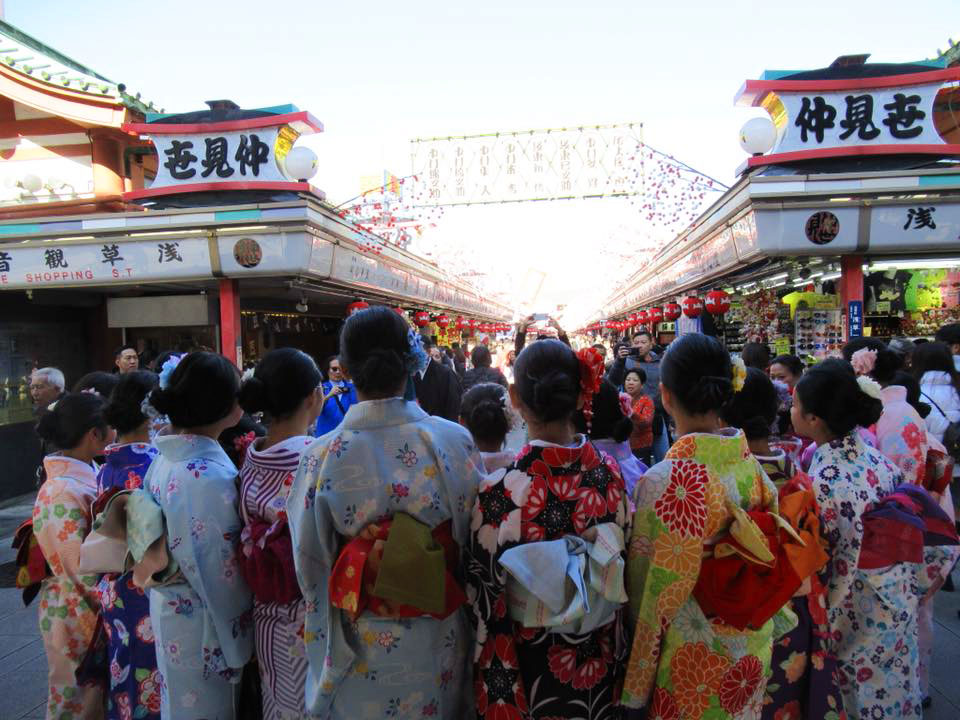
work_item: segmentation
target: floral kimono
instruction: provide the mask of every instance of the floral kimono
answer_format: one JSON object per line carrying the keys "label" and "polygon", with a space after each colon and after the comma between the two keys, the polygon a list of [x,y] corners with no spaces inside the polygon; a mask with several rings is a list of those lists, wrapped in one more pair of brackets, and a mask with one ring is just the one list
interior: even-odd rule
{"label": "floral kimono", "polygon": [[[626,493],[617,463],[581,435],[571,448],[533,441],[522,449],[512,465],[484,478],[473,512],[467,583],[477,626],[476,697],[478,716],[488,719],[574,717],[596,720],[621,717],[618,695],[623,665],[622,614],[626,597],[622,579],[628,518]],[[524,570],[561,591],[556,606],[571,607],[577,595],[564,596],[562,589],[573,585],[567,577],[567,566],[575,554],[560,553],[558,568],[537,555],[519,557],[527,566],[508,561],[519,552],[538,554],[558,540],[574,547],[586,540],[585,555],[596,558],[602,531],[617,541],[608,548],[608,568],[619,568],[617,586],[591,600],[581,618],[555,617],[545,612],[539,622],[523,609],[545,597],[547,588],[538,590],[531,581],[522,582]]]}
{"label": "floral kimono", "polygon": [[918,413],[906,400],[907,391],[905,387],[893,385],[882,389],[883,412],[876,426],[877,448],[901,470],[904,481],[914,484],[923,484],[928,445],[926,424]]}
{"label": "floral kimono", "polygon": [[[262,601],[255,586],[254,618],[256,655],[262,683],[264,720],[296,720],[305,716],[304,696],[307,662],[303,639],[304,605],[302,598],[286,603]],[[245,525],[242,536],[244,553],[250,552],[274,531],[285,526],[287,515],[287,501],[302,454],[314,438],[307,436],[295,436],[262,451],[258,449],[259,439],[249,446],[241,471],[240,511]],[[286,560],[292,569],[294,559],[288,547]]]}
{"label": "floral kimono", "polygon": [[901,481],[901,473],[889,459],[877,450],[867,446],[855,430],[846,436],[820,446],[814,455],[810,473],[830,547],[831,569],[828,586],[828,621],[839,666],[841,688],[845,710],[850,718],[902,718],[921,717],[920,694],[918,684],[917,616],[922,576],[921,565],[903,562],[876,570],[860,570],[858,564],[863,536],[862,515],[867,506],[890,494]]}
{"label": "floral kimono", "polygon": [[715,434],[695,433],[681,437],[669,450],[663,461],[653,466],[638,485],[632,537],[629,544],[628,593],[636,628],[626,674],[623,702],[630,707],[650,706],[650,717],[690,719],[760,718],[774,639],[793,627],[792,614],[781,611],[756,630],[739,630],[716,618],[709,620],[692,594],[700,573],[704,544],[726,529],[733,517],[730,505],[746,510],[777,511],[777,490],[751,454],[744,433],[728,428]]}
{"label": "floral kimono", "polygon": [[196,435],[168,435],[155,438],[159,454],[151,466],[146,479],[147,487],[162,509],[166,526],[168,549],[183,576],[168,584],[156,586],[150,590],[150,612],[153,624],[159,672],[151,687],[161,687],[161,713],[164,720],[231,720],[235,715],[235,693],[242,669],[251,656],[253,647],[252,602],[250,592],[238,571],[237,548],[241,530],[235,467],[215,439]]}
{"label": "floral kimono", "polygon": [[[792,598],[790,606],[798,620],[798,626],[774,642],[771,663],[772,673],[767,683],[763,712],[763,720],[802,720],[807,717],[825,720],[843,720],[843,700],[839,688],[839,675],[836,658],[832,651],[826,612],[826,582],[829,574],[826,569],[809,578],[807,591]],[[810,489],[810,478],[795,466],[787,454],[780,448],[769,456],[755,456],[768,476],[778,488],[780,498],[798,489]]]}
{"label": "floral kimono", "polygon": [[340,598],[343,589],[330,576],[345,546],[361,537],[378,521],[403,515],[429,528],[449,527],[452,540],[462,549],[468,540],[471,508],[482,476],[481,461],[468,432],[460,426],[426,414],[418,405],[396,398],[352,404],[339,428],[319,438],[304,454],[287,505],[297,575],[304,596],[306,615],[304,636],[309,663],[306,685],[307,711],[323,719],[400,718],[466,718],[472,710],[469,654],[474,643],[464,607],[441,619],[424,614],[402,617],[366,610],[352,618],[339,603],[331,603],[331,593]]}
{"label": "floral kimono", "polygon": [[77,686],[75,674],[88,649],[98,622],[99,602],[96,590],[97,576],[79,574],[80,547],[91,527],[90,508],[96,496],[97,484],[95,469],[89,464],[55,453],[44,458],[46,479],[39,492],[33,511],[33,531],[53,575],[43,580],[39,596],[39,623],[48,662],[49,691],[46,717],[51,720],[103,717],[103,697],[99,687]]}
{"label": "floral kimono", "polygon": [[[97,586],[102,610],[102,619],[107,637],[110,687],[107,699],[107,716],[112,720],[125,720],[132,717],[142,720],[160,720],[160,688],[156,678],[157,664],[150,613],[149,597],[145,591],[133,584],[132,571],[119,576],[109,573],[102,576]],[[143,480],[150,465],[158,454],[156,448],[149,444],[132,443],[108,446],[105,453],[106,459],[98,475],[98,492],[102,493],[115,489],[135,489],[143,487]]]}

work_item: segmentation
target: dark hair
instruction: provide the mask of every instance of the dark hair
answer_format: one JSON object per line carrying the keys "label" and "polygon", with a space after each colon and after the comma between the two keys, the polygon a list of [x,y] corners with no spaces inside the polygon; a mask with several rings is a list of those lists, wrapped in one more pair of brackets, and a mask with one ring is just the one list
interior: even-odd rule
{"label": "dark hair", "polygon": [[632,420],[624,415],[620,405],[620,395],[618,390],[610,381],[604,380],[601,385],[600,390],[592,397],[592,410],[593,414],[588,428],[585,416],[581,410],[574,414],[574,424],[578,432],[588,433],[590,439],[602,439],[611,438],[619,444],[630,438],[633,428]]}
{"label": "dark hair", "polygon": [[792,375],[798,377],[803,374],[805,367],[804,363],[797,356],[789,354],[785,354],[774,357],[770,362],[770,366],[777,364],[781,365],[788,369]]}
{"label": "dark hair", "polygon": [[754,342],[748,342],[743,347],[741,351],[741,358],[744,364],[748,368],[755,368],[766,371],[771,362],[770,358],[771,354],[769,347],[765,344]]}
{"label": "dark hair", "polygon": [[118,383],[110,396],[109,401],[104,410],[104,416],[107,423],[121,435],[134,431],[146,422],[148,418],[142,413],[141,408],[144,398],[157,386],[158,378],[155,373],[144,370],[138,370],[120,376]]}
{"label": "dark hair", "polygon": [[897,371],[903,369],[903,356],[885,346],[877,350],[876,362],[870,376],[883,386],[892,384]]}
{"label": "dark hair", "polygon": [[918,380],[908,372],[904,370],[899,370],[895,374],[891,384],[904,387],[907,391],[906,400],[918,413],[921,417],[925,418],[930,413],[932,409],[931,405],[921,401],[921,389]]}
{"label": "dark hair", "polygon": [[939,328],[935,335],[935,340],[938,342],[943,342],[949,346],[955,344],[960,344],[960,323],[950,323]]}
{"label": "dark hair", "polygon": [[404,356],[411,350],[408,336],[409,326],[393,309],[382,306],[374,306],[355,313],[345,321],[340,337],[341,361],[348,371],[357,389],[369,395],[386,396],[402,391],[407,372]]}
{"label": "dark hair", "polygon": [[685,334],[670,344],[660,363],[660,380],[684,409],[691,414],[701,414],[712,411],[719,412],[733,397],[732,366],[729,354],[715,338],[697,333]]}
{"label": "dark hair", "polygon": [[119,358],[125,350],[132,350],[137,353],[136,347],[130,344],[124,344],[115,349],[114,358]]}
{"label": "dark hair", "polygon": [[150,403],[160,413],[167,416],[173,425],[180,428],[190,428],[208,425],[223,419],[234,410],[239,388],[239,374],[235,366],[221,355],[209,352],[201,351],[188,354],[182,358],[170,377],[168,387],[164,389],[158,388],[152,391]]}
{"label": "dark hair", "polygon": [[428,351],[437,344],[432,337],[426,334],[421,334],[421,342],[423,347],[425,351]]}
{"label": "dark hair", "polygon": [[653,335],[651,331],[646,329],[641,329],[633,334],[631,339],[639,337],[645,335],[650,338],[651,342],[653,341]]}
{"label": "dark hair", "polygon": [[492,363],[492,359],[489,349],[484,345],[478,345],[471,351],[471,362],[474,368],[483,367],[490,367]]}
{"label": "dark hair", "polygon": [[607,350],[606,346],[601,343],[597,343],[591,346],[596,349],[605,355],[607,352]]}
{"label": "dark hair", "polygon": [[460,412],[460,418],[475,440],[487,443],[502,444],[513,425],[506,407],[506,389],[497,383],[480,383],[470,388],[462,397]]}
{"label": "dark hair", "polygon": [[632,373],[637,374],[640,380],[641,384],[645,384],[647,380],[647,376],[646,373],[642,367],[637,366],[629,369],[625,372],[624,377],[624,383],[627,377]]}
{"label": "dark hair", "polygon": [[731,426],[743,430],[748,440],[768,438],[771,428],[776,419],[779,403],[778,393],[771,379],[760,368],[747,368],[746,378],[743,387],[723,409],[721,413],[723,420]]}
{"label": "dark hair", "polygon": [[883,411],[882,402],[861,390],[855,373],[849,362],[836,358],[831,358],[823,361],[808,370],[797,384],[795,390],[804,411],[821,418],[837,437],[847,436],[856,426],[867,427],[877,422]]}
{"label": "dark hair", "polygon": [[302,403],[321,384],[322,376],[313,359],[305,353],[295,348],[286,347],[269,351],[257,365],[252,376],[242,383],[238,397],[241,407],[248,413],[266,412],[271,418],[280,419],[290,416],[299,408]]}
{"label": "dark hair", "polygon": [[858,337],[850,340],[843,346],[842,351],[843,360],[850,362],[854,353],[861,349],[867,349],[880,351],[882,349],[886,349],[885,343],[877,338],[867,337]]}
{"label": "dark hair", "polygon": [[153,369],[159,374],[163,366],[169,359],[175,355],[180,354],[172,350],[167,350],[160,353],[153,361]]}
{"label": "dark hair", "polygon": [[57,403],[52,411],[46,411],[40,418],[35,428],[38,435],[43,439],[58,448],[69,450],[79,445],[86,433],[95,428],[105,431],[109,428],[104,416],[105,401],[100,397],[91,393],[74,393],[65,394]]}
{"label": "dark hair", "polygon": [[118,374],[99,371],[93,371],[81,377],[73,387],[71,391],[76,393],[93,390],[105,400],[109,398],[119,382],[119,378]]}
{"label": "dark hair", "polygon": [[242,465],[248,443],[242,441],[246,440],[245,436],[252,432],[255,439],[266,435],[266,428],[256,422],[248,415],[243,415],[236,425],[221,432],[218,441],[224,451],[238,469]]}
{"label": "dark hair", "polygon": [[911,368],[918,381],[922,382],[923,376],[926,372],[937,371],[946,372],[950,378],[954,388],[960,395],[960,376],[955,367],[952,354],[949,346],[942,341],[924,343],[917,346],[912,356]]}
{"label": "dark hair", "polygon": [[580,392],[580,371],[578,358],[569,346],[556,339],[546,339],[529,345],[516,357],[514,374],[517,391],[523,403],[544,423],[570,417],[575,411]]}

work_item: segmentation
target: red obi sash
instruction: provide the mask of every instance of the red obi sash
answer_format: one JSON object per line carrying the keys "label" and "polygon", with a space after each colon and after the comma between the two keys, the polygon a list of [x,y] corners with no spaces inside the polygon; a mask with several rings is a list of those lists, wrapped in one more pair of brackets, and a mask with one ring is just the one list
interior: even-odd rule
{"label": "red obi sash", "polygon": [[[466,602],[466,595],[454,575],[459,563],[459,547],[452,535],[452,522],[448,520],[430,530],[411,518],[404,518],[404,526],[413,523],[422,526],[427,547],[408,544],[384,555],[396,519],[390,519],[369,525],[343,547],[333,567],[328,590],[331,605],[341,608],[353,621],[367,610],[378,616],[391,618],[429,616],[439,619],[448,617]],[[405,570],[410,588],[398,588],[396,582],[378,584],[378,578],[388,565],[391,577],[404,576]],[[426,601],[403,602],[418,594],[418,587],[427,595],[433,594],[441,599],[437,604]],[[438,562],[423,562],[424,553],[442,553],[442,558],[434,557]],[[432,565],[434,572],[423,569]],[[441,583],[443,588],[442,598],[439,591]]]}
{"label": "red obi sash", "polygon": [[258,602],[287,604],[297,600],[302,596],[295,572],[292,544],[289,528],[285,517],[272,524],[256,516],[244,531],[249,534],[249,539],[245,538],[239,555],[241,572]]}

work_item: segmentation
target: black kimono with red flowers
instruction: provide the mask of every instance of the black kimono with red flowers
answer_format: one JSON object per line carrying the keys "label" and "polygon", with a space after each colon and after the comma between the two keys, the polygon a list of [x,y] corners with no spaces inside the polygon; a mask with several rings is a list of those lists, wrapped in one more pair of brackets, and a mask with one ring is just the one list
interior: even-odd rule
{"label": "black kimono with red flowers", "polygon": [[472,604],[477,640],[477,655],[475,659],[475,691],[478,717],[490,720],[518,720],[530,718],[584,718],[590,720],[620,719],[624,714],[618,704],[625,656],[620,610],[612,622],[584,635],[554,633],[541,628],[526,628],[508,615],[505,585],[507,572],[497,562],[503,552],[520,544],[583,534],[587,528],[604,523],[616,523],[629,538],[629,514],[623,481],[616,461],[581,436],[574,448],[527,444],[510,466],[485,477],[474,505],[466,567],[467,592]]}

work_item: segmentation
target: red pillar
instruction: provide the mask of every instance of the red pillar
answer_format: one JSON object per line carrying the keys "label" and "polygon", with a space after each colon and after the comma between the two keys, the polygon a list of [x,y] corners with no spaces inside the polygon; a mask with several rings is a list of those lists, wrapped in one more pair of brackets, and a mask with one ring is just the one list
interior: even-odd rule
{"label": "red pillar", "polygon": [[222,278],[219,282],[220,304],[220,320],[221,354],[240,367],[242,362],[242,346],[240,300],[237,280]]}
{"label": "red pillar", "polygon": [[[862,309],[863,297],[863,272],[862,268],[863,260],[862,256],[856,255],[846,255],[841,257],[841,269],[840,288],[841,304],[845,318],[849,318],[849,303],[859,301]],[[849,341],[849,323],[845,319],[844,324],[844,338]]]}

